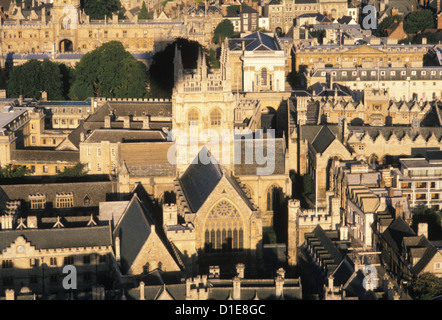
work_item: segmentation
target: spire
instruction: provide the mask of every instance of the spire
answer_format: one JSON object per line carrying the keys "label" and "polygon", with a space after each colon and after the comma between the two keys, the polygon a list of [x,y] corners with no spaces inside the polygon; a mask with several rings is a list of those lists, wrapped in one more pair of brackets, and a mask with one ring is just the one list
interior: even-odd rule
{"label": "spire", "polygon": [[206,56],[203,51],[202,54],[202,62],[201,66],[202,70],[202,77],[203,79],[206,78],[207,74],[207,69]]}
{"label": "spire", "polygon": [[120,171],[120,175],[128,175],[129,173],[129,171],[127,167],[126,162],[127,161],[123,160],[123,164],[121,166]]}
{"label": "spire", "polygon": [[175,47],[174,66],[174,74],[175,84],[178,81],[182,72],[183,66],[182,61],[181,50],[178,49],[178,45],[176,43]]}
{"label": "spire", "polygon": [[202,62],[201,55],[201,48],[199,48],[198,51],[197,65],[198,73],[202,72],[201,71]]}

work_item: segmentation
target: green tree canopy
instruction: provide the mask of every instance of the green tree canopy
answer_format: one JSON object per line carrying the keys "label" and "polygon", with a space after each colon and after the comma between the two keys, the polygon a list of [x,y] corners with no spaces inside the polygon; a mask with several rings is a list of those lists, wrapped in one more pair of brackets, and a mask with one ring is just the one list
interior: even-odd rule
{"label": "green tree canopy", "polygon": [[198,52],[202,47],[198,42],[182,38],[179,38],[172,43],[166,46],[164,50],[156,53],[152,59],[152,63],[149,69],[150,94],[152,97],[165,98],[170,98],[174,85],[174,65],[173,63],[175,55],[175,46],[177,45],[181,51],[183,66],[187,69],[196,67],[196,63]]}
{"label": "green tree canopy", "polygon": [[79,163],[73,167],[65,167],[63,171],[59,173],[58,174],[59,177],[78,177],[85,176],[86,174],[85,168],[85,164]]}
{"label": "green tree canopy", "polygon": [[234,27],[231,21],[226,19],[222,20],[217,26],[214,31],[214,37],[213,39],[214,43],[218,44],[222,42],[225,38],[229,38],[233,36],[234,34]]}
{"label": "green tree canopy", "polygon": [[0,168],[0,179],[4,179],[19,178],[30,174],[30,172],[28,168],[24,166],[13,165],[9,164],[2,168]]}
{"label": "green tree canopy", "polygon": [[405,19],[404,24],[404,28],[405,32],[414,34],[422,31],[426,29],[431,29],[435,27],[434,19],[433,18],[433,14],[431,10],[426,9],[426,10],[415,11],[408,14]]}
{"label": "green tree canopy", "polygon": [[146,69],[143,63],[138,61],[127,51],[126,51],[120,41],[113,41],[106,43],[92,51],[85,54],[77,65],[74,74],[75,79],[72,86],[70,95],[74,99],[78,99],[82,100],[88,97],[95,96],[111,98],[141,98],[145,96],[146,92]]}
{"label": "green tree canopy", "polygon": [[138,19],[141,20],[145,20],[149,19],[149,14],[146,6],[146,2],[145,4],[144,0],[140,11],[138,15]]}
{"label": "green tree canopy", "polygon": [[381,37],[386,36],[386,34],[385,29],[389,27],[395,20],[399,22],[403,20],[403,17],[396,15],[394,16],[389,16],[385,18],[377,25],[377,29],[374,32],[374,33],[377,37]]}
{"label": "green tree canopy", "polygon": [[241,10],[241,5],[231,5],[227,7],[227,14],[239,14],[239,13]]}
{"label": "green tree canopy", "polygon": [[442,295],[442,279],[438,277],[431,273],[423,273],[414,280],[411,284],[411,291],[414,297],[419,300],[429,300],[435,297]]}
{"label": "green tree canopy", "polygon": [[85,13],[90,16],[91,19],[99,20],[103,20],[106,16],[110,18],[114,14],[119,14],[119,18],[122,18],[121,14],[124,10],[119,0],[82,0],[80,3],[81,8],[83,8]]}
{"label": "green tree canopy", "polygon": [[20,95],[31,98],[40,99],[42,91],[46,91],[49,100],[53,100],[65,98],[63,84],[65,80],[63,77],[61,70],[65,68],[60,64],[52,62],[47,59],[42,62],[37,60],[31,60],[20,66],[16,66],[11,69],[7,86],[7,94],[11,97],[17,97]]}

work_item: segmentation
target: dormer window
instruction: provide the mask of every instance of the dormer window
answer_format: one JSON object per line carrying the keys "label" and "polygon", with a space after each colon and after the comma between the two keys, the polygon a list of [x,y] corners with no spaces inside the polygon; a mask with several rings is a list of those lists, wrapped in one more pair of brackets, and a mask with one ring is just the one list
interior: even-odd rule
{"label": "dormer window", "polygon": [[57,193],[56,196],[56,208],[69,208],[73,207],[73,194],[72,192],[70,193]]}
{"label": "dormer window", "polygon": [[29,195],[30,205],[31,209],[34,210],[45,209],[46,203],[46,196],[43,194],[35,194],[33,195]]}
{"label": "dormer window", "polygon": [[86,206],[90,206],[90,203],[91,201],[88,195],[86,195],[83,201],[83,205]]}

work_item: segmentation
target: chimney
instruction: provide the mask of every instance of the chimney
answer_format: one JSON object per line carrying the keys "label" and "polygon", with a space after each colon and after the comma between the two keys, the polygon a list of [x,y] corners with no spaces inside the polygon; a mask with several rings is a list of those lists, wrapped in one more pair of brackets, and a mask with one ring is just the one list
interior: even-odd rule
{"label": "chimney", "polygon": [[6,300],[15,300],[15,291],[12,289],[6,289],[5,292]]}
{"label": "chimney", "polygon": [[118,237],[116,237],[115,242],[115,254],[117,263],[121,262],[120,261],[120,238]]}
{"label": "chimney", "polygon": [[244,279],[244,275],[245,265],[241,263],[239,264],[237,264],[236,267],[237,275],[240,279]]}
{"label": "chimney", "polygon": [[150,128],[150,115],[146,115],[144,116],[143,117],[143,122],[142,129],[149,130]]}
{"label": "chimney", "polygon": [[124,125],[122,126],[126,129],[130,129],[130,118],[129,116],[125,116],[123,119]]}
{"label": "chimney", "polygon": [[80,132],[80,142],[84,142],[85,138],[85,133],[84,132]]}
{"label": "chimney", "polygon": [[426,237],[428,240],[428,224],[426,223],[418,223],[418,230],[417,234],[418,236],[422,235]]}
{"label": "chimney", "polygon": [[37,217],[35,216],[28,216],[27,219],[27,228],[35,228],[39,227],[37,225]]}
{"label": "chimney", "polygon": [[[23,95],[19,95],[19,106],[22,106],[23,104]],[[23,2],[24,4],[24,1]]]}
{"label": "chimney", "polygon": [[145,285],[143,281],[142,280],[139,284],[140,294],[140,300],[145,300]]}
{"label": "chimney", "polygon": [[334,284],[334,278],[331,274],[328,278],[328,289],[332,292],[333,292]]}
{"label": "chimney", "polygon": [[192,280],[189,278],[187,278],[186,281],[186,298],[189,298],[191,296],[191,292]]}
{"label": "chimney", "polygon": [[233,300],[240,300],[241,298],[241,280],[237,275],[233,280]]}
{"label": "chimney", "polygon": [[394,198],[395,194],[394,190],[393,188],[389,188],[388,191],[388,197],[390,198]]}
{"label": "chimney", "polygon": [[110,127],[111,129],[111,117],[112,116],[108,115],[106,117],[105,115],[104,122],[104,127],[109,129]]}
{"label": "chimney", "polygon": [[275,294],[277,298],[281,298],[283,297],[283,293],[284,279],[279,273],[275,279]]}
{"label": "chimney", "polygon": [[423,46],[425,44],[427,44],[427,38],[425,37],[422,38],[422,42]]}
{"label": "chimney", "polygon": [[348,227],[344,225],[342,225],[342,227],[341,225],[339,229],[340,235],[340,240],[343,241],[347,241],[348,239]]}
{"label": "chimney", "polygon": [[47,101],[47,92],[46,91],[42,91],[41,94],[41,100],[43,101]]}

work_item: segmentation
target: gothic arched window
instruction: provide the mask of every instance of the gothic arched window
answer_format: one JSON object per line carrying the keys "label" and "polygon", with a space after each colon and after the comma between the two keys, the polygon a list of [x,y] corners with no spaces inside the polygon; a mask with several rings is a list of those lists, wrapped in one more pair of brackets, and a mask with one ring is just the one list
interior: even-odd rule
{"label": "gothic arched window", "polygon": [[224,251],[239,250],[243,249],[243,221],[236,207],[230,202],[226,200],[221,200],[211,209],[207,218],[205,226],[204,240],[205,240],[204,246],[207,251],[217,251],[222,250]]}
{"label": "gothic arched window", "polygon": [[188,116],[188,124],[191,126],[197,126],[198,124],[199,119],[199,115],[197,111],[193,109],[194,110],[189,111]]}
{"label": "gothic arched window", "polygon": [[267,86],[267,81],[268,73],[266,68],[262,68],[261,71],[261,86]]}
{"label": "gothic arched window", "polygon": [[217,126],[221,125],[221,112],[219,110],[215,109],[213,110],[212,110],[210,114],[211,124],[213,126]]}

